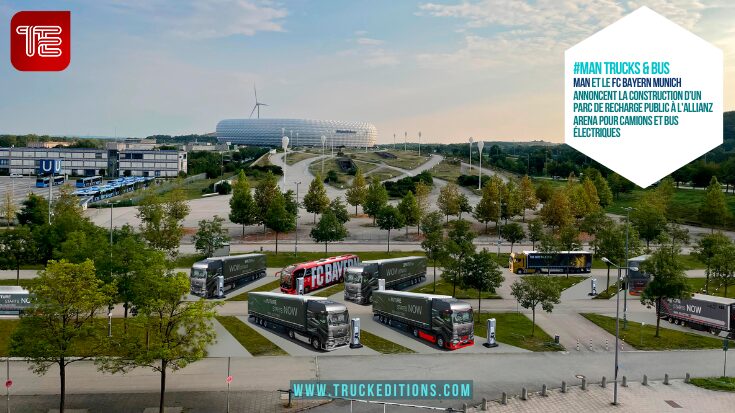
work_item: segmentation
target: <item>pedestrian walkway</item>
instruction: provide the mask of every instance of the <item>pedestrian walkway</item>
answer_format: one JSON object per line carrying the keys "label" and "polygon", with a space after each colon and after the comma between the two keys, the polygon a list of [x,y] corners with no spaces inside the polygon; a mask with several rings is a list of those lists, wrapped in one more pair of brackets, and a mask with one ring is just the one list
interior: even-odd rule
{"label": "pedestrian walkway", "polygon": [[212,321],[216,336],[216,342],[210,345],[207,349],[207,355],[210,357],[253,357],[227,330],[221,323],[214,318]]}
{"label": "pedestrian walkway", "polygon": [[[567,351],[596,352],[614,351],[615,341],[615,337],[577,313],[573,312],[566,313],[562,312],[557,312],[550,314],[544,312],[539,309],[536,313],[536,324],[551,336],[560,335],[560,343],[565,347]],[[631,350],[630,346],[624,345],[625,350]],[[579,340],[580,345],[577,351],[577,340]],[[530,319],[532,314],[524,314]]]}

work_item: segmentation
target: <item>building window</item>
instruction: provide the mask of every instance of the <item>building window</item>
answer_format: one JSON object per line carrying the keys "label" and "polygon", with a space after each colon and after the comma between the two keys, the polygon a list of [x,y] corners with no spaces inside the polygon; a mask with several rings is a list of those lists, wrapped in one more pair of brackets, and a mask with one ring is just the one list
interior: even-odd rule
{"label": "building window", "polygon": [[102,153],[95,153],[95,158],[98,159],[102,159]]}
{"label": "building window", "polygon": [[0,159],[0,165],[9,165],[9,160],[7,159]]}
{"label": "building window", "polygon": [[155,172],[155,176],[158,177],[162,176],[161,175],[161,171],[160,170],[156,170]]}

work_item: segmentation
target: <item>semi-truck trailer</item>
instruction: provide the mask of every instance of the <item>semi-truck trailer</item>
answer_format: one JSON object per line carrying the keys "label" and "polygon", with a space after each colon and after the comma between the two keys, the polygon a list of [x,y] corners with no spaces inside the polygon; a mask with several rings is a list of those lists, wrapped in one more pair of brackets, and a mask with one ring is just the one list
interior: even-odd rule
{"label": "semi-truck trailer", "polygon": [[378,289],[378,279],[385,279],[385,289],[393,289],[403,284],[415,284],[421,281],[426,275],[427,258],[419,256],[412,256],[399,258],[364,261],[358,265],[347,268],[345,275],[345,288],[344,299],[361,304],[372,303],[372,292]]}
{"label": "semi-truck trailer", "polygon": [[281,286],[281,292],[288,294],[298,294],[297,287],[297,279],[303,278],[304,294],[340,282],[343,280],[345,271],[348,267],[359,264],[360,260],[358,256],[351,254],[346,254],[339,256],[326,258],[314,261],[293,264],[285,268],[275,275],[280,276]]}
{"label": "semi-truck trailer", "polygon": [[451,350],[474,345],[474,328],[472,307],[467,303],[449,296],[425,294],[388,290],[377,290],[372,293],[373,301],[372,305],[373,313],[381,323],[399,327],[404,326],[416,337],[435,343],[438,347]]}
{"label": "semi-truck trailer", "polygon": [[701,294],[694,294],[690,299],[670,299],[662,301],[661,306],[660,317],[665,319],[673,323],[691,327],[700,330],[708,331],[713,334],[720,334],[720,332],[727,332],[730,338],[735,338],[735,299],[721,297]]}
{"label": "semi-truck trailer", "polygon": [[309,342],[314,349],[330,351],[349,344],[350,338],[350,320],[348,311],[345,305],[323,297],[319,297],[266,292],[251,292],[248,296],[248,314],[257,324],[267,327],[269,323],[284,328],[290,338]]}
{"label": "semi-truck trailer", "polygon": [[263,277],[266,275],[266,256],[263,254],[245,254],[241,255],[208,258],[204,260],[197,262],[192,266],[190,277],[191,293],[206,298],[212,297],[216,295],[217,283],[217,277],[221,275],[224,277],[224,286],[233,288],[240,283]]}
{"label": "semi-truck trailer", "polygon": [[587,273],[591,272],[592,260],[592,253],[588,251],[569,251],[551,252],[524,251],[516,253],[511,253],[509,261],[509,267],[510,271],[517,274],[538,273],[545,270],[550,273],[552,271],[578,273]]}

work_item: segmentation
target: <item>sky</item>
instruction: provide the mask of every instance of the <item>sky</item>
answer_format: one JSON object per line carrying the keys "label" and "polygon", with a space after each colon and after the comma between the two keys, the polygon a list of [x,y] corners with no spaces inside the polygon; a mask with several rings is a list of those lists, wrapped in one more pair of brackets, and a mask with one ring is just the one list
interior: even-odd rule
{"label": "sky", "polygon": [[[254,104],[253,88],[256,84],[260,101],[269,105],[261,108],[261,117],[327,119],[372,122],[378,129],[380,143],[388,143],[405,132],[415,140],[420,130],[424,142],[465,142],[471,135],[474,139],[518,141],[538,140],[563,141],[563,51],[644,4],[724,50],[725,60],[725,110],[735,110],[735,2],[728,0],[467,0],[463,1],[357,0],[136,0],[0,1],[0,61],[0,133],[145,137],[154,134],[212,133],[220,119],[248,117]],[[64,72],[36,73],[15,71],[9,62],[9,21],[19,10],[72,10],[72,54],[70,66]]]}

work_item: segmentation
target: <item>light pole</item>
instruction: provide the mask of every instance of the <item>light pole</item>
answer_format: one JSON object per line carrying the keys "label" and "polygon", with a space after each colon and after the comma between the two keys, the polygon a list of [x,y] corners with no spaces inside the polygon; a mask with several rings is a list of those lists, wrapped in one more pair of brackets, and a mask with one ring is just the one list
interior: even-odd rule
{"label": "light pole", "polygon": [[629,220],[630,210],[635,209],[631,207],[623,207],[626,211],[626,234],[625,255],[626,275],[625,290],[624,301],[623,322],[623,326],[624,330],[627,330],[627,297],[629,289],[629,281],[630,283],[629,275],[629,271],[627,266],[629,265],[628,259],[629,233]]}
{"label": "light pole", "polygon": [[479,169],[478,190],[480,190],[482,185],[481,183],[482,169],[481,171],[482,166],[481,162],[482,158],[482,153],[484,146],[484,142],[482,141],[478,141],[477,146],[478,146],[479,158]]}
{"label": "light pole", "polygon": [[395,151],[396,147],[396,135],[394,132],[393,137],[393,148]]}
{"label": "light pole", "polygon": [[407,150],[407,132],[404,132],[404,152],[408,151]]}
{"label": "light pole", "polygon": [[420,151],[421,147],[421,133],[419,130],[418,135],[418,154],[420,157],[421,153]]}
{"label": "light pole", "polygon": [[298,148],[299,144],[299,132],[297,132],[296,135],[296,145]]}
{"label": "light pole", "polygon": [[470,172],[472,168],[471,159],[472,161],[472,155],[471,157],[472,151],[473,137],[470,137],[469,140],[469,168]]}
{"label": "light pole", "polygon": [[283,179],[283,187],[285,191],[286,185],[286,181],[287,153],[289,141],[289,137],[287,136],[283,136],[282,139],[282,147],[284,150],[284,158]]}
{"label": "light pole", "polygon": [[[616,323],[615,346],[614,378],[614,398],[612,404],[617,406],[618,381],[619,359],[619,322],[620,292],[621,272],[622,268],[603,256],[602,261],[609,265],[615,266],[618,270],[616,301]],[[635,272],[639,269],[636,267],[631,267]],[[626,264],[625,268],[627,273],[628,268]]]}
{"label": "light pole", "polygon": [[321,174],[323,177],[324,173],[324,154],[325,144],[327,139],[326,136],[323,135],[321,136],[322,150]]}
{"label": "light pole", "polygon": [[296,216],[295,237],[295,248],[294,250],[295,254],[298,254],[298,229],[299,207],[299,185],[302,183],[299,181],[300,182],[295,182],[296,186]]}

